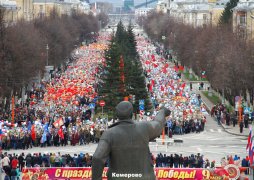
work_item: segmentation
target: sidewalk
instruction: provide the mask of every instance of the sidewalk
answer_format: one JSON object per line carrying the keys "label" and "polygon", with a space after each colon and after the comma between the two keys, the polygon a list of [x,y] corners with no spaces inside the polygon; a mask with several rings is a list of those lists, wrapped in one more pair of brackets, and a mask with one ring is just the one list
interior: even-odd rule
{"label": "sidewalk", "polygon": [[[221,123],[222,128],[228,133],[234,135],[246,137],[248,137],[249,132],[249,128],[245,128],[243,129],[243,133],[240,133],[240,130],[239,125],[236,125],[234,128],[232,124],[228,126],[225,124]],[[211,110],[214,105],[202,92],[203,91],[196,90],[195,92],[201,95],[201,98],[203,102],[208,109],[210,112]],[[216,119],[214,118],[213,118],[214,120]]]}
{"label": "sidewalk", "polygon": [[[200,91],[198,87],[199,87],[199,81],[189,81],[189,80],[185,78],[183,74],[182,73],[182,78],[188,85],[191,82],[193,87],[192,93],[193,92],[197,94],[200,94],[202,100],[205,105],[209,111],[209,113],[214,105],[202,92],[203,91]],[[243,133],[240,133],[240,130],[239,125],[236,125],[234,128],[232,124],[229,126],[228,126],[225,124],[221,123],[221,126],[225,131],[226,132],[233,135],[239,136],[248,137],[249,132],[249,128],[245,128],[243,129]],[[215,121],[215,118],[211,118],[214,119]]]}

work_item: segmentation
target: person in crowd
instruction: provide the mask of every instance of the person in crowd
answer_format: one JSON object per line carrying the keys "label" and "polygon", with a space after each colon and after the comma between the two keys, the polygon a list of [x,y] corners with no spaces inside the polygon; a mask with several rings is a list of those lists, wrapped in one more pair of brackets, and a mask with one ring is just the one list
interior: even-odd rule
{"label": "person in crowd", "polygon": [[244,124],[241,120],[240,125],[240,133],[243,133],[243,130]]}
{"label": "person in crowd", "polygon": [[242,159],[241,166],[243,167],[247,167],[247,168],[245,172],[246,175],[249,174],[249,169],[248,169],[250,166],[248,155],[247,157]]}

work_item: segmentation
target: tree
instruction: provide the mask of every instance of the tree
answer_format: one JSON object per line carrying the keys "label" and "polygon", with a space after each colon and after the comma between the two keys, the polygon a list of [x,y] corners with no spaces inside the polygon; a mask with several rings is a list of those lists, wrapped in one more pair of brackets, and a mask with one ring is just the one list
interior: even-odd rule
{"label": "tree", "polygon": [[151,110],[148,94],[146,89],[145,78],[143,74],[143,70],[136,47],[136,42],[132,27],[129,25],[126,31],[123,25],[121,21],[117,26],[117,30],[115,36],[113,34],[109,48],[105,53],[106,64],[104,69],[101,74],[101,81],[99,89],[99,96],[103,98],[106,101],[107,105],[106,109],[109,111],[113,110],[117,104],[121,101],[127,96],[135,95],[135,100],[132,101],[134,108],[134,112],[138,111],[139,100],[144,99],[146,103],[145,102],[145,106],[146,110]]}
{"label": "tree", "polygon": [[231,1],[227,2],[226,6],[220,18],[219,22],[221,25],[225,24],[223,25],[229,24],[227,25],[231,25],[232,21],[232,9],[237,6],[237,5],[239,1],[240,0],[229,0]]}
{"label": "tree", "polygon": [[105,66],[100,76],[101,83],[99,85],[99,96],[103,99],[104,99],[107,105],[104,110],[108,110],[109,115],[111,111],[111,115],[112,114],[115,107],[119,102],[123,96],[122,92],[118,91],[121,85],[120,79],[119,64],[120,56],[120,52],[119,48],[115,42],[114,37],[111,41],[109,48],[105,53]]}
{"label": "tree", "polygon": [[98,31],[98,19],[92,15],[80,14],[77,13],[70,16],[64,15],[59,17],[55,10],[52,11],[51,16],[43,19],[37,19],[33,21],[25,22],[27,21],[20,21],[11,26],[7,26],[4,20],[4,8],[0,8],[0,48],[1,46],[0,55],[0,71],[1,75],[0,80],[0,97],[7,97],[11,95],[11,92],[20,94],[21,89],[28,84],[33,77],[38,76],[39,71],[42,78],[44,72],[44,68],[46,64],[46,46],[48,43],[49,49],[49,64],[58,67],[62,64],[64,64],[75,47],[84,40],[79,38],[85,34]]}

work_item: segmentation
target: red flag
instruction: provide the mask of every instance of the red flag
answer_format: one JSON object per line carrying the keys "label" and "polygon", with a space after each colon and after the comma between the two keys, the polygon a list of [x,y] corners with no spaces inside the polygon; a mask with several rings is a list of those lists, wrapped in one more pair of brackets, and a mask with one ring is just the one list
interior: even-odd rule
{"label": "red flag", "polygon": [[151,55],[151,56],[151,57],[154,62],[155,58],[154,54]]}
{"label": "red flag", "polygon": [[62,129],[61,127],[58,131],[58,134],[61,139],[64,139],[64,134]]}
{"label": "red flag", "polygon": [[164,68],[168,68],[169,66],[170,65],[166,63],[164,66]]}
{"label": "red flag", "polygon": [[179,66],[179,70],[182,71],[184,70],[184,67],[183,66]]}
{"label": "red flag", "polygon": [[162,68],[162,71],[165,75],[167,73],[167,69],[166,68]]}
{"label": "red flag", "polygon": [[64,124],[63,120],[64,119],[60,118],[53,123],[53,125],[56,127],[54,128],[58,128]]}
{"label": "red flag", "polygon": [[150,63],[150,61],[148,60],[145,62],[148,66]]}
{"label": "red flag", "polygon": [[252,136],[252,130],[250,128],[250,130],[247,142],[246,150],[248,150],[248,148],[249,148]]}
{"label": "red flag", "polygon": [[154,63],[153,66],[155,68],[159,67],[158,66],[158,64]]}
{"label": "red flag", "polygon": [[182,91],[180,91],[179,96],[183,97],[182,96]]}
{"label": "red flag", "polygon": [[181,86],[184,90],[186,83],[183,83]]}
{"label": "red flag", "polygon": [[31,136],[32,140],[35,140],[36,138],[35,125],[33,124],[31,128]]}
{"label": "red flag", "polygon": [[150,84],[149,89],[150,92],[154,91],[153,90],[153,86],[154,85]]}
{"label": "red flag", "polygon": [[151,85],[154,86],[155,82],[154,80],[151,80]]}

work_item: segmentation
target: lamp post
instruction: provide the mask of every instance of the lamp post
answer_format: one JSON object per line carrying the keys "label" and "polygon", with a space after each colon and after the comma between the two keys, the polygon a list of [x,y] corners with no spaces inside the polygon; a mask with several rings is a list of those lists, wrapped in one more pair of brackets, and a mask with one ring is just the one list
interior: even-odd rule
{"label": "lamp post", "polygon": [[47,55],[46,59],[47,57],[46,61],[47,59],[46,63],[47,67],[49,65],[48,58],[49,60],[48,55],[48,53],[49,47],[47,43],[46,48],[46,54],[47,52],[46,57]]}

